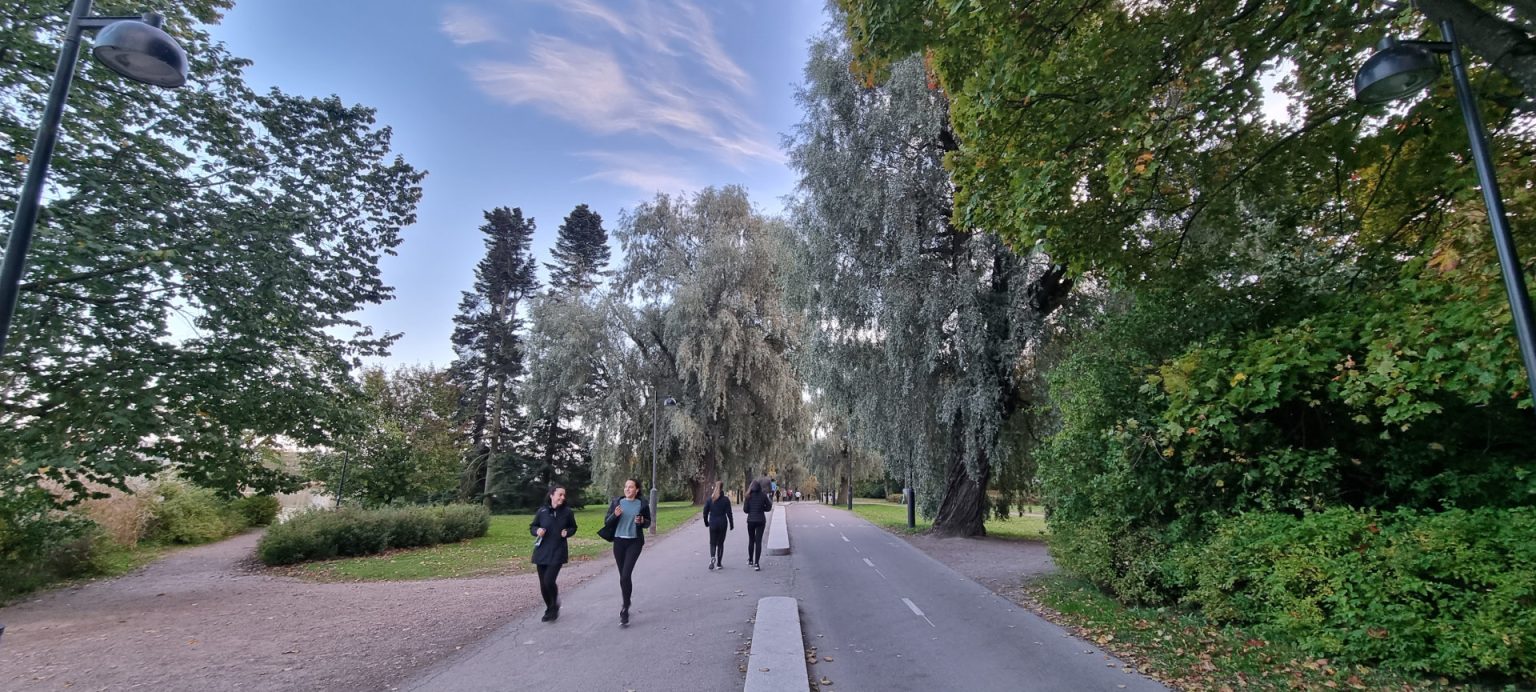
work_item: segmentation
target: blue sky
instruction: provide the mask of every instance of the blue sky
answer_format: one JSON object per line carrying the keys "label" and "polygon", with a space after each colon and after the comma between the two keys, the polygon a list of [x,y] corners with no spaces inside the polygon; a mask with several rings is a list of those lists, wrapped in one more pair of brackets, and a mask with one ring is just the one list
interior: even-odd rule
{"label": "blue sky", "polygon": [[396,288],[396,300],[366,310],[362,319],[377,330],[404,333],[388,363],[450,363],[451,319],[482,252],[483,210],[516,205],[538,222],[534,253],[545,262],[562,219],[580,202],[600,213],[611,233],[622,212],[660,192],[682,193],[710,185],[742,184],[761,208],[775,214],[796,180],[779,146],[800,117],[792,92],[802,78],[807,42],[826,22],[820,0],[243,0],[210,32],[236,55],[254,60],[246,79],[254,87],[312,96],[331,95],[377,108],[379,123],[393,128],[395,149],[413,165],[428,171],[417,224],[405,230],[398,257],[384,259],[384,278]]}

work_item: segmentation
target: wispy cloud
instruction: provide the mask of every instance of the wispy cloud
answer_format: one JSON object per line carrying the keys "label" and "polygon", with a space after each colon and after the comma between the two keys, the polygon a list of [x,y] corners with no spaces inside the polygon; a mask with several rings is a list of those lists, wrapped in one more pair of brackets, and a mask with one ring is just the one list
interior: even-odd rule
{"label": "wispy cloud", "polygon": [[643,154],[622,154],[606,152],[585,152],[582,156],[596,160],[600,167],[598,171],[583,177],[576,182],[600,181],[607,182],[635,190],[646,196],[662,193],[675,194],[697,190],[703,187],[696,179],[686,173],[687,164],[675,161],[660,162],[655,157]]}
{"label": "wispy cloud", "polygon": [[486,94],[509,104],[533,107],[598,134],[636,133],[654,137],[667,145],[699,151],[719,161],[740,167],[750,161],[779,161],[783,158],[774,140],[741,103],[752,95],[753,81],[723,47],[709,13],[693,0],[628,0],[622,13],[615,10],[611,0],[538,0],[559,11],[573,31],[568,35],[535,34],[527,43],[527,53],[510,60],[483,60],[468,67],[472,78]]}
{"label": "wispy cloud", "polygon": [[460,5],[449,5],[444,9],[441,29],[455,44],[464,45],[495,41],[499,38],[494,31],[492,23],[486,16],[471,8]]}

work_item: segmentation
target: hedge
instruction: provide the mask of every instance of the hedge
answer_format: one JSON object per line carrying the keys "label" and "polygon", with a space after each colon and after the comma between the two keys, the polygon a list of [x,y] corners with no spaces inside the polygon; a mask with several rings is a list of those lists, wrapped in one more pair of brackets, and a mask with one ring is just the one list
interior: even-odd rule
{"label": "hedge", "polygon": [[257,548],[259,558],[267,565],[283,565],[306,561],[373,554],[392,549],[409,548],[455,542],[485,535],[489,528],[490,515],[483,507],[466,505],[440,506],[365,511],[351,510],[310,512],[268,529]]}

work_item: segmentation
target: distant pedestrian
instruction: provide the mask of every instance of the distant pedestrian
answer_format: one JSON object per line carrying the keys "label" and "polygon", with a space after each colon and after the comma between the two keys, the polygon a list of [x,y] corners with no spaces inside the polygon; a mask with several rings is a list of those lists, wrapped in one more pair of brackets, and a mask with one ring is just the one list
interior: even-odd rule
{"label": "distant pedestrian", "polygon": [[727,530],[734,530],[733,509],[729,498],[723,493],[723,481],[716,481],[713,485],[711,496],[706,502],[703,511],[705,525],[709,530],[710,552],[710,570],[723,569],[723,548]]}
{"label": "distant pedestrian", "polygon": [[605,523],[614,525],[613,554],[618,567],[622,601],[619,624],[628,626],[632,591],[632,572],[644,546],[644,528],[650,525],[652,519],[650,509],[643,500],[639,499],[640,485],[637,479],[632,478],[625,481],[623,497],[614,500],[608,510]]}
{"label": "distant pedestrian", "polygon": [[793,494],[794,494],[794,498],[797,502],[801,500],[802,495],[800,490],[796,489]]}
{"label": "distant pedestrian", "polygon": [[541,594],[546,605],[546,610],[541,620],[547,622],[557,620],[560,608],[557,581],[562,565],[569,561],[568,538],[578,530],[573,511],[565,505],[566,491],[563,487],[556,485],[549,490],[545,505],[538,509],[530,525],[530,533],[536,537],[532,559],[538,572]]}
{"label": "distant pedestrian", "polygon": [[752,481],[747,496],[743,502],[743,510],[747,518],[747,528],[749,541],[748,548],[749,563],[755,570],[760,571],[760,559],[762,548],[763,535],[767,519],[766,513],[772,511],[772,502],[765,492],[763,485],[760,481]]}

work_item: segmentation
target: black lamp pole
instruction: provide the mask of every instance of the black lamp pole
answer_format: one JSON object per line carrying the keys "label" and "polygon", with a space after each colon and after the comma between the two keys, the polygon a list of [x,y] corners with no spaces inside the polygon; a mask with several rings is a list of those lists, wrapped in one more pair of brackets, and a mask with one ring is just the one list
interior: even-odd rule
{"label": "black lamp pole", "polygon": [[[59,128],[78,57],[80,41],[84,32],[107,29],[94,52],[108,67],[132,79],[161,86],[179,87],[186,81],[186,56],[180,46],[160,29],[164,17],[151,13],[129,17],[90,17],[92,0],[75,0],[48,98],[40,125],[0,270],[0,355],[4,351],[39,210],[45,180],[58,137]],[[120,26],[125,21],[137,26]]]}
{"label": "black lamp pole", "polygon": [[1444,41],[1398,41],[1390,37],[1383,40],[1377,53],[1369,58],[1356,75],[1355,84],[1357,99],[1366,103],[1382,103],[1409,96],[1432,84],[1438,74],[1439,64],[1433,54],[1444,54],[1448,56],[1459,105],[1467,132],[1475,169],[1485,202],[1527,379],[1528,394],[1536,405],[1536,323],[1518,254],[1508,223],[1485,130],[1467,74],[1461,50],[1451,20],[1439,22]]}
{"label": "black lamp pole", "polygon": [[1468,78],[1459,44],[1456,39],[1452,23],[1447,19],[1439,24],[1446,44],[1455,87],[1491,226],[1527,378],[1528,392],[1536,405],[1536,324],[1533,320],[1532,306],[1515,244],[1508,223],[1485,130]]}

